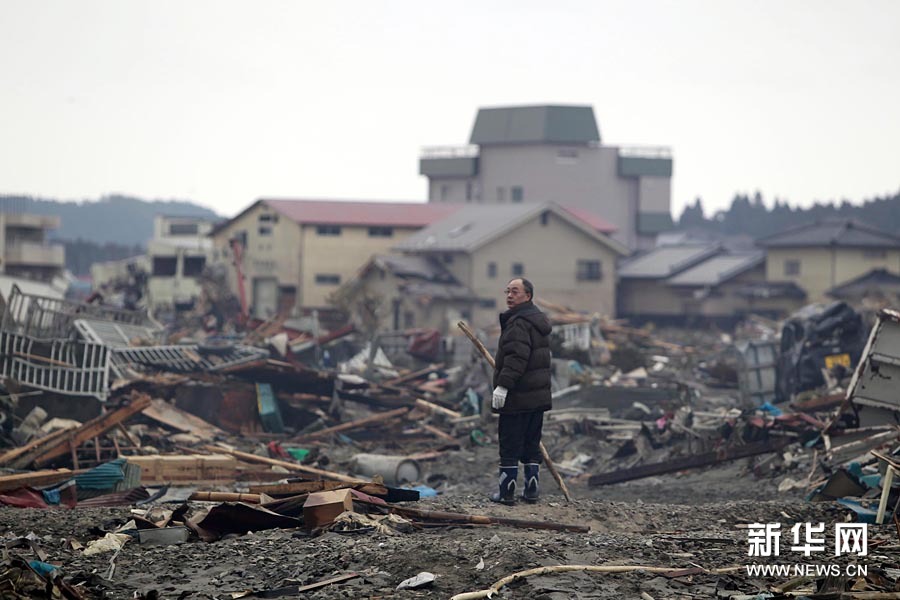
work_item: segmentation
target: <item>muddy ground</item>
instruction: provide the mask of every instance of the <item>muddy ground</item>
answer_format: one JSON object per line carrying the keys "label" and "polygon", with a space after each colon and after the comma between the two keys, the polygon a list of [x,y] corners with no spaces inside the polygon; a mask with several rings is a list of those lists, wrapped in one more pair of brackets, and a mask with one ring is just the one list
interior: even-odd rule
{"label": "muddy ground", "polygon": [[[308,598],[449,598],[455,594],[482,589],[510,573],[545,565],[639,565],[677,569],[697,566],[709,569],[745,565],[749,563],[746,523],[767,523],[826,522],[829,532],[834,522],[845,520],[848,511],[832,503],[804,503],[800,491],[777,493],[778,478],[756,480],[747,469],[748,459],[710,469],[603,487],[589,487],[577,479],[569,483],[576,501],[569,505],[549,478],[544,478],[542,503],[502,507],[485,500],[494,480],[495,446],[464,449],[428,466],[429,473],[441,472],[450,475],[443,494],[414,503],[419,508],[588,525],[591,533],[579,534],[496,526],[440,527],[405,534],[329,533],[311,539],[303,530],[273,530],[235,537],[210,544],[197,541],[165,547],[127,543],[115,559],[115,573],[106,579],[112,553],[88,557],[66,545],[65,539],[75,539],[84,544],[129,519],[129,508],[56,510],[0,508],[0,530],[8,536],[36,533],[51,562],[61,566],[68,581],[82,582],[90,598],[126,599],[155,591],[159,598],[230,599],[240,592],[311,583],[353,571],[363,576],[302,595]],[[670,577],[644,572],[620,574],[569,573],[535,576],[503,588],[498,597],[538,600],[640,598],[715,598],[764,591],[788,578],[753,578],[742,570],[730,574]],[[872,569],[882,565],[897,567],[897,533],[887,526],[871,530],[870,539],[888,540],[862,559]],[[399,582],[427,570],[438,577],[430,588],[396,591]],[[782,557],[771,562],[852,562],[848,557],[803,559],[802,555],[782,551]]]}

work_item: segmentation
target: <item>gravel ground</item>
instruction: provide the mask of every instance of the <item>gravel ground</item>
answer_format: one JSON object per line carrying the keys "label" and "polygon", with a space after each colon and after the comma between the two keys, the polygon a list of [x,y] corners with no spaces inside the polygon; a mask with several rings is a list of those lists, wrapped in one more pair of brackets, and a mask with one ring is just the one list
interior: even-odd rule
{"label": "gravel ground", "polygon": [[[37,534],[50,562],[61,566],[67,581],[82,582],[87,597],[121,599],[157,592],[159,598],[232,599],[241,592],[307,584],[355,571],[363,576],[302,595],[312,599],[351,598],[449,598],[455,594],[482,589],[510,573],[546,565],[638,565],[679,569],[698,566],[708,569],[746,565],[757,560],[785,563],[852,562],[849,557],[830,558],[830,554],[804,559],[802,554],[782,552],[781,559],[748,559],[747,523],[782,522],[786,530],[795,522],[825,522],[829,532],[848,512],[834,503],[804,503],[799,492],[777,493],[777,479],[754,480],[744,460],[710,469],[591,489],[575,479],[569,486],[577,501],[568,504],[549,478],[544,481],[545,494],[540,504],[505,507],[488,502],[485,495],[492,485],[495,447],[484,447],[457,452],[429,469],[449,476],[450,484],[442,495],[415,503],[416,508],[510,517],[590,526],[590,533],[580,534],[496,526],[443,527],[392,535],[377,533],[328,533],[314,538],[299,530],[274,530],[228,538],[212,544],[194,541],[175,546],[144,546],[134,541],[125,545],[116,557],[113,577],[106,578],[112,553],[87,557],[65,543],[73,538],[84,544],[129,519],[130,508],[54,510],[0,508],[0,527],[6,536]],[[498,597],[538,600],[637,598],[711,598],[758,593],[790,578],[752,578],[742,569],[733,573],[716,575],[698,574],[672,578],[644,571],[620,574],[558,573],[531,577],[504,587]],[[896,530],[887,526],[870,530],[870,540],[885,540],[859,561],[873,568],[898,566]],[[424,570],[437,575],[429,588],[396,591],[398,583]],[[788,530],[781,546],[791,543]]]}

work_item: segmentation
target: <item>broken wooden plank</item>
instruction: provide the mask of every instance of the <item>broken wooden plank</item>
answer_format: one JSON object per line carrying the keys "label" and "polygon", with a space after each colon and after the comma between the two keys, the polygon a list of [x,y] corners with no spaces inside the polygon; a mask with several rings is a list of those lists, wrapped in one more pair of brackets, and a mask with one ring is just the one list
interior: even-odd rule
{"label": "broken wooden plank", "polygon": [[[270,484],[252,485],[249,489],[250,493],[265,494],[273,498],[325,491],[350,487],[349,483],[336,481],[323,481],[307,481],[278,484]],[[354,487],[364,493],[371,495],[385,495],[388,491],[384,485],[371,483]]]}
{"label": "broken wooden plank", "polygon": [[150,406],[151,400],[147,394],[138,394],[130,403],[115,410],[101,415],[75,429],[66,430],[64,437],[48,447],[39,449],[36,453],[21,457],[17,462],[18,465],[27,460],[23,466],[31,463],[39,467],[47,464],[53,460],[65,455],[73,447],[79,446],[85,442],[98,436],[115,427],[120,423]]}
{"label": "broken wooden plank", "polygon": [[269,458],[248,453],[217,446],[206,446],[204,449],[214,452],[226,453],[246,462],[264,464],[281,467],[291,471],[307,473],[318,476],[323,479],[347,482],[353,484],[368,484],[372,482],[355,478],[340,474],[286,461]]}
{"label": "broken wooden plank", "polygon": [[21,488],[22,487],[34,487],[54,484],[74,477],[77,473],[67,469],[54,469],[0,476],[0,492],[4,492]]}
{"label": "broken wooden plank", "polygon": [[295,438],[295,441],[304,441],[326,437],[333,434],[354,429],[372,424],[386,421],[401,417],[409,412],[409,408],[399,408],[393,410],[380,413],[367,417],[299,436]]}
{"label": "broken wooden plank", "polygon": [[587,483],[592,486],[606,485],[690,469],[703,467],[738,459],[773,452],[777,452],[793,441],[789,438],[778,438],[763,442],[757,442],[725,449],[703,453],[677,459],[599,474],[592,475]]}
{"label": "broken wooden plank", "polygon": [[160,423],[178,431],[195,435],[204,441],[211,441],[217,437],[224,437],[226,433],[214,425],[192,414],[180,409],[160,398],[151,399],[151,405],[142,411],[144,415]]}

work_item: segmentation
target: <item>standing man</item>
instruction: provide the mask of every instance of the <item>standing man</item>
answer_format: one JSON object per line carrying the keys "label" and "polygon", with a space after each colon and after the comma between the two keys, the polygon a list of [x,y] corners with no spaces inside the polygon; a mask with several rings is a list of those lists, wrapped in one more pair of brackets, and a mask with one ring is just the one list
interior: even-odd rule
{"label": "standing man", "polygon": [[500,414],[498,429],[500,453],[499,491],[491,496],[492,501],[510,505],[515,503],[516,485],[519,461],[524,464],[524,484],[522,499],[528,502],[537,502],[539,495],[539,467],[542,457],[540,446],[544,411],[551,409],[551,356],[549,338],[552,328],[548,318],[532,302],[534,290],[532,283],[525,278],[515,278],[508,283],[505,291],[507,308],[499,317],[501,329],[493,377],[492,409]]}

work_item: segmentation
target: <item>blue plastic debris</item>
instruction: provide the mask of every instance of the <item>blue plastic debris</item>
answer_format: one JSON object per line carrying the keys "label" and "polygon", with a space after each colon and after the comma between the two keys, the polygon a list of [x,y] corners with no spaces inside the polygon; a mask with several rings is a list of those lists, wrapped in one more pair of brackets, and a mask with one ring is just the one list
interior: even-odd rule
{"label": "blue plastic debris", "polygon": [[36,560],[31,560],[33,561],[29,561],[29,566],[39,575],[43,577],[47,577],[59,568],[57,566],[48,563]]}
{"label": "blue plastic debris", "polygon": [[877,511],[864,507],[860,502],[842,498],[835,501],[853,511],[857,517],[857,522],[875,524],[876,520]]}
{"label": "blue plastic debris", "polygon": [[770,414],[775,417],[780,416],[783,414],[782,410],[777,407],[773,405],[768,401],[767,401],[760,406],[761,410]]}
{"label": "blue plastic debris", "polygon": [[420,498],[429,497],[433,497],[439,495],[438,491],[428,486],[424,485],[420,485],[409,488],[420,493]]}

